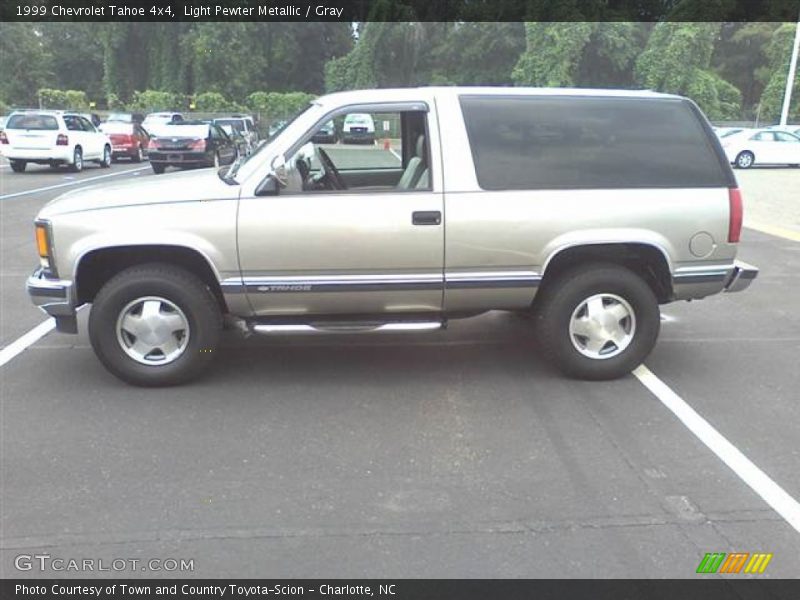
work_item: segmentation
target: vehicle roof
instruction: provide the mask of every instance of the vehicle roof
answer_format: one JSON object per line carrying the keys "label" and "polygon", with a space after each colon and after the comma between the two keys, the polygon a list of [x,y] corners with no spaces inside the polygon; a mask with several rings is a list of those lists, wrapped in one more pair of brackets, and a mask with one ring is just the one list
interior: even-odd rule
{"label": "vehicle roof", "polygon": [[54,116],[65,115],[78,115],[82,114],[76,111],[71,111],[48,109],[15,109],[8,115],[10,116],[16,114],[41,114]]}
{"label": "vehicle roof", "polygon": [[562,96],[589,97],[616,97],[650,99],[682,99],[683,97],[676,95],[643,90],[590,89],[574,88],[547,88],[498,86],[492,87],[488,86],[440,87],[432,87],[371,89],[365,90],[352,90],[325,95],[314,101],[322,105],[345,103],[395,102],[402,101],[419,101],[430,95],[499,95]]}
{"label": "vehicle roof", "polygon": [[156,116],[170,116],[178,114],[182,114],[182,113],[175,111],[171,111],[173,112],[157,112],[149,113],[146,115],[147,117]]}
{"label": "vehicle roof", "polygon": [[86,118],[91,113],[83,113],[75,111],[70,111],[46,109],[19,109],[11,112],[8,116],[9,117],[17,115],[43,115],[57,117],[74,116],[78,116]]}

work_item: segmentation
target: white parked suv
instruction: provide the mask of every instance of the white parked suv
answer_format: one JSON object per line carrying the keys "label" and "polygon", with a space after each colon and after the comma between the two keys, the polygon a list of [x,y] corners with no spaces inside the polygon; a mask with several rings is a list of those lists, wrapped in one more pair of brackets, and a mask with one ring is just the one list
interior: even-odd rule
{"label": "white parked suv", "polygon": [[52,167],[67,165],[74,171],[81,171],[86,161],[95,161],[105,168],[111,166],[111,143],[109,138],[84,117],[78,114],[59,111],[16,111],[9,116],[5,128],[0,134],[0,154],[8,159],[13,172],[23,172],[28,163],[48,164]]}

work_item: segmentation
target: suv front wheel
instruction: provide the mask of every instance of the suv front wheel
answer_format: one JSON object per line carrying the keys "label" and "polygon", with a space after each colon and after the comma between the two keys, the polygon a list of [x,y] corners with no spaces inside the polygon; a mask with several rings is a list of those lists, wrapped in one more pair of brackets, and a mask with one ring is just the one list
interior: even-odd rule
{"label": "suv front wheel", "polygon": [[94,299],[89,319],[89,337],[94,350],[99,359],[110,372],[126,382],[141,386],[166,386],[180,384],[200,375],[213,356],[220,334],[222,322],[219,306],[213,294],[201,280],[188,271],[168,264],[153,263],[125,269],[105,284]]}
{"label": "suv front wheel", "polygon": [[650,286],[639,276],[627,268],[612,264],[597,263],[569,269],[545,284],[535,304],[535,313],[540,339],[548,359],[566,374],[582,379],[603,380],[618,378],[630,372],[643,362],[654,346],[660,329],[660,314],[657,300]]}

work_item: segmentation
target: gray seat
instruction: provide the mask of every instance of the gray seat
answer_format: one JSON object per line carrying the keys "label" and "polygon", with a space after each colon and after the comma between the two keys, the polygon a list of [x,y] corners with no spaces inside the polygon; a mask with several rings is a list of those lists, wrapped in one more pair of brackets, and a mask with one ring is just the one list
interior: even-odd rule
{"label": "gray seat", "polygon": [[419,180],[415,186],[415,189],[428,189],[430,186],[430,173],[428,168],[425,168],[420,176]]}
{"label": "gray seat", "polygon": [[417,140],[414,156],[409,160],[397,186],[398,189],[405,190],[415,189],[420,178],[426,169],[425,160],[425,135],[420,135]]}

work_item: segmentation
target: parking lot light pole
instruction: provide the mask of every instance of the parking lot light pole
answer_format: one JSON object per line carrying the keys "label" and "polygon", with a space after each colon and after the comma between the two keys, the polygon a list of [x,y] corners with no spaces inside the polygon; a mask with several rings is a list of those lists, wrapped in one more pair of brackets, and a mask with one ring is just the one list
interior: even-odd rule
{"label": "parking lot light pole", "polygon": [[800,19],[796,25],[796,29],[786,86],[785,91],[780,122],[780,126],[787,126],[789,111],[797,66],[798,56],[798,52],[800,48]]}

